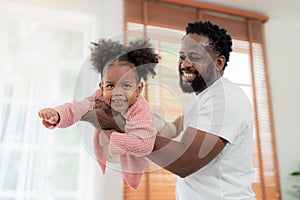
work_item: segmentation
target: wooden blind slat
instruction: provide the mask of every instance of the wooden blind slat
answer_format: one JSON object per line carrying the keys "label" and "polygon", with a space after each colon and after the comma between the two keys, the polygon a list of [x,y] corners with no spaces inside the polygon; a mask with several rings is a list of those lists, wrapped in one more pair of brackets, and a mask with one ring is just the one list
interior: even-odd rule
{"label": "wooden blind slat", "polygon": [[222,17],[216,16],[209,14],[203,14],[203,20],[208,20],[212,22],[213,23],[218,24],[218,26],[223,27],[227,30],[228,33],[235,39],[247,41],[248,39],[247,32],[247,28],[245,19],[233,19]]}
{"label": "wooden blind slat", "polygon": [[222,6],[218,6],[213,4],[205,3],[197,1],[176,0],[159,0],[162,2],[167,2],[175,4],[184,6],[188,6],[201,9],[213,11],[221,13],[224,13],[235,16],[241,16],[245,18],[251,19],[255,19],[260,21],[265,22],[268,20],[268,17],[264,15],[256,13],[239,10]]}
{"label": "wooden blind slat", "polygon": [[[197,20],[197,11],[195,8],[183,7],[179,7],[175,5],[172,5],[159,2],[149,1],[148,4],[149,15],[148,22],[149,25],[164,27],[175,29],[182,30],[182,27],[185,27],[187,21],[192,21],[192,22]],[[182,16],[179,19],[178,16]]]}
{"label": "wooden blind slat", "polygon": [[277,159],[275,148],[274,149],[275,144],[273,139],[274,133],[272,130],[272,116],[269,111],[270,97],[268,94],[267,88],[268,80],[265,73],[265,65],[264,60],[266,59],[263,52],[263,24],[255,22],[251,22],[251,33],[252,51],[252,69],[254,80],[254,88],[256,92],[256,111],[257,115],[256,126],[259,127],[259,132],[257,137],[259,137],[259,143],[256,145],[260,146],[261,152],[259,152],[262,158],[261,163],[261,170],[263,182],[262,191],[261,189],[263,199],[280,199],[280,190],[278,174]]}
{"label": "wooden blind slat", "polygon": [[129,1],[124,1],[124,16],[126,16],[126,20],[131,22],[140,23],[138,24],[143,24],[143,20],[142,5],[143,5],[141,0],[131,0]]}

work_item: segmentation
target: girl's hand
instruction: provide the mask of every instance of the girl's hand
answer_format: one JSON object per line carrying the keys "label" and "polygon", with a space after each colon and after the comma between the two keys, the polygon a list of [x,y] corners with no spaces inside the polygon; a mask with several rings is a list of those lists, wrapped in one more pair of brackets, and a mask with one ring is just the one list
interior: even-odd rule
{"label": "girl's hand", "polygon": [[59,115],[57,111],[52,108],[47,108],[40,110],[38,113],[39,117],[46,121],[47,122],[53,125],[54,125],[58,124],[59,120]]}

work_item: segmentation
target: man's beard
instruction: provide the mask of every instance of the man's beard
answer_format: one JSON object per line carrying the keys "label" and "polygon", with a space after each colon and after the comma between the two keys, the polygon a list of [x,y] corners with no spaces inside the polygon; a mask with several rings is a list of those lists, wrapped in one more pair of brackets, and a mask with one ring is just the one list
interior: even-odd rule
{"label": "man's beard", "polygon": [[204,76],[201,76],[197,71],[196,77],[192,82],[191,84],[184,81],[182,76],[183,76],[182,72],[179,72],[180,80],[180,86],[183,92],[187,93],[191,93],[194,92],[199,93],[205,89],[215,80],[214,69],[214,64],[212,63],[210,63]]}
{"label": "man's beard", "polygon": [[198,74],[194,80],[193,80],[191,84],[187,83],[188,82],[183,81],[183,78],[181,74],[180,75],[180,86],[183,92],[188,93],[199,92],[206,88],[207,86],[206,82],[202,77],[202,76]]}

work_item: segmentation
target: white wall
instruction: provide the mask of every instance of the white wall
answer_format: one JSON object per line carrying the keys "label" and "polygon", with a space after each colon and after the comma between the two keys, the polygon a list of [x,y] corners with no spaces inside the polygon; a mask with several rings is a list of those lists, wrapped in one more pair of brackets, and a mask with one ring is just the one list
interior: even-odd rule
{"label": "white wall", "polygon": [[299,127],[300,119],[299,115],[300,111],[300,95],[299,80],[300,68],[298,62],[300,58],[300,44],[298,40],[300,33],[300,23],[298,23],[293,20],[288,21],[284,19],[274,16],[275,17],[270,16],[270,20],[265,25],[267,53],[269,66],[269,71],[274,117],[276,136],[280,178],[281,183],[282,199],[292,199],[294,198],[286,193],[291,187],[291,181],[288,177],[288,174],[295,170],[299,170],[300,164],[300,140]]}

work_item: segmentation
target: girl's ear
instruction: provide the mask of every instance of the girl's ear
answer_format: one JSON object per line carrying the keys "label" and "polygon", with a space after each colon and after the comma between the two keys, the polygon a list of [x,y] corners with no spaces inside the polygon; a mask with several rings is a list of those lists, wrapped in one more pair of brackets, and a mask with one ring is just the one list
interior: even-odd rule
{"label": "girl's ear", "polygon": [[103,82],[101,82],[99,83],[99,87],[103,92]]}
{"label": "girl's ear", "polygon": [[142,93],[143,87],[143,82],[140,82],[138,85],[137,92],[138,90],[137,95],[138,96]]}

